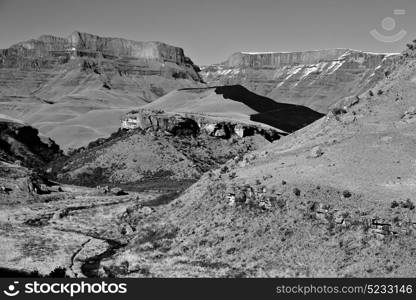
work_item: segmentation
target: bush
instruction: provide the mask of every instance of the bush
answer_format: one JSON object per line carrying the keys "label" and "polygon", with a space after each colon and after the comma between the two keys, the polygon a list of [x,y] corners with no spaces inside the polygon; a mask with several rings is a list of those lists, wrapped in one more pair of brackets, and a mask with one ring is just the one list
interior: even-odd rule
{"label": "bush", "polygon": [[295,189],[294,187],[293,192],[296,196],[300,196],[301,193],[300,189],[296,188]]}
{"label": "bush", "polygon": [[50,278],[68,278],[68,276],[66,274],[66,268],[60,267],[58,267],[54,269],[49,275]]}
{"label": "bush", "polygon": [[342,192],[344,198],[350,198],[352,195],[350,191],[346,190],[344,190],[343,193]]}
{"label": "bush", "polygon": [[337,108],[334,108],[330,111],[335,115],[339,115],[347,113],[347,110],[343,108],[335,107]]}

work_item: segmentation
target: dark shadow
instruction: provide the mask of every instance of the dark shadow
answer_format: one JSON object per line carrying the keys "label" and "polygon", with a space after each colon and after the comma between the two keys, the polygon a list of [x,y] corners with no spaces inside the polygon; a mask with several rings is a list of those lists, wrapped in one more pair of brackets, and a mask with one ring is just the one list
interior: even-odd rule
{"label": "dark shadow", "polygon": [[266,124],[273,127],[283,130],[289,133],[298,130],[323,117],[325,115],[304,106],[277,102],[271,99],[252,92],[240,85],[232,85],[228,86],[218,86],[206,88],[198,88],[194,89],[190,88],[186,88],[181,90],[198,90],[215,89],[216,94],[220,94],[226,99],[241,102],[259,113],[250,116],[250,120]]}

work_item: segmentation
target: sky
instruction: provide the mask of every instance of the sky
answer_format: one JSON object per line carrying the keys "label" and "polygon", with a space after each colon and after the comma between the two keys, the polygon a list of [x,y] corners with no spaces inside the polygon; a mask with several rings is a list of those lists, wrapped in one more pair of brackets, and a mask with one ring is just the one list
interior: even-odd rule
{"label": "sky", "polygon": [[299,51],[336,48],[347,48],[375,52],[401,52],[409,41],[416,39],[416,0],[253,0],[69,0],[0,0],[0,48],[6,48],[15,43],[37,37],[43,34],[50,34],[64,37],[76,30],[109,37],[120,37],[141,41],[161,41],[184,48],[186,54],[197,64],[204,65],[221,62],[237,51]]}

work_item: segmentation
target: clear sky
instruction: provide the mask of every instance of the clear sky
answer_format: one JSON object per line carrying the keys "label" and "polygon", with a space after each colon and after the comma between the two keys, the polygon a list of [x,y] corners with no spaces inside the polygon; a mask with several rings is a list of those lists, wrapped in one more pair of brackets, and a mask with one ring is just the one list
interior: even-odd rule
{"label": "clear sky", "polygon": [[[208,64],[223,61],[232,53],[238,51],[292,51],[337,48],[349,48],[377,52],[400,52],[408,41],[416,39],[416,0],[410,0],[174,0],[0,0],[0,48],[5,48],[20,41],[37,37],[43,34],[66,36],[76,30],[105,36],[120,37],[141,41],[156,40],[183,47],[186,53],[198,64]],[[369,32],[376,28],[379,34],[390,38],[404,30],[408,33],[404,38],[392,43],[383,42],[373,37]],[[406,9],[406,15],[392,13],[396,9]]]}

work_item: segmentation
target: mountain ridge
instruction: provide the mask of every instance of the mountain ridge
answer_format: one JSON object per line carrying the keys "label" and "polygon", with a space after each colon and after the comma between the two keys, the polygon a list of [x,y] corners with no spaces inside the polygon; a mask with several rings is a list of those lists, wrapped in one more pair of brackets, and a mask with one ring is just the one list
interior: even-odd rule
{"label": "mountain ridge", "polygon": [[335,49],[319,50],[296,52],[236,52],[223,62],[209,66],[203,66],[201,74],[205,82],[215,85],[225,85],[240,84],[254,92],[280,102],[304,105],[325,114],[348,97],[359,96],[373,87],[390,72],[393,65],[397,62],[399,54],[383,54],[340,48]]}

